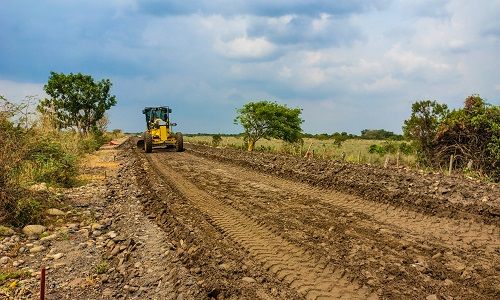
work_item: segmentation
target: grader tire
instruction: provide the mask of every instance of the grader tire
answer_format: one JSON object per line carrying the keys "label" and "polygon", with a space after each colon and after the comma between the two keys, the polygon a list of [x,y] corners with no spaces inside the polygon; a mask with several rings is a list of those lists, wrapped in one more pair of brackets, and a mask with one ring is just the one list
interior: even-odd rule
{"label": "grader tire", "polygon": [[177,152],[181,152],[184,151],[183,142],[183,137],[182,133],[178,132],[176,134],[176,145],[175,143],[176,150]]}
{"label": "grader tire", "polygon": [[146,132],[144,136],[144,151],[147,153],[151,153],[152,151],[153,145],[152,138],[151,134],[150,134]]}

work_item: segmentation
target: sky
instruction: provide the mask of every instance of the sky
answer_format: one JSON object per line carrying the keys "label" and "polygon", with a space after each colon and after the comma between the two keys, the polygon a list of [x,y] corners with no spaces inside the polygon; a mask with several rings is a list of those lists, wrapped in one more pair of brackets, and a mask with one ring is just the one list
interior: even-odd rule
{"label": "sky", "polygon": [[468,95],[479,94],[493,105],[500,105],[500,0],[425,0],[419,1],[363,0],[273,0],[176,0],[172,1],[150,0],[48,0],[42,1],[0,0],[0,94],[13,101],[20,101],[27,96],[46,97],[42,89],[52,71],[67,73],[85,73],[97,80],[108,78],[113,84],[111,93],[117,96],[118,104],[109,111],[110,129],[118,128],[128,132],[144,131],[145,123],[141,110],[146,106],[168,105],[173,109],[172,120],[178,124],[177,130],[188,133],[238,133],[243,129],[234,123],[236,109],[250,101],[267,100],[302,108],[303,128],[305,132],[316,133],[343,131],[358,134],[364,129],[384,129],[400,133],[402,122],[410,116],[412,102],[430,98],[458,109]]}

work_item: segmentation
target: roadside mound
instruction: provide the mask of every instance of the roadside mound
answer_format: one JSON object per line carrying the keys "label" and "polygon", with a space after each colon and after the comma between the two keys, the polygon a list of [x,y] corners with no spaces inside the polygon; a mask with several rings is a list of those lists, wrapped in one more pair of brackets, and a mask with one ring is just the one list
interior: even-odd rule
{"label": "roadside mound", "polygon": [[212,147],[192,144],[188,144],[186,148],[193,153],[213,159],[243,166],[255,170],[289,179],[296,180],[324,188],[329,188],[355,195],[367,199],[407,207],[417,211],[445,217],[450,217],[458,219],[474,219],[485,223],[500,225],[500,187],[493,183],[487,183],[458,176],[445,176],[441,174],[412,170],[404,168],[385,168],[363,164],[357,164],[318,159],[307,159],[290,156],[256,152],[249,153],[232,149]]}

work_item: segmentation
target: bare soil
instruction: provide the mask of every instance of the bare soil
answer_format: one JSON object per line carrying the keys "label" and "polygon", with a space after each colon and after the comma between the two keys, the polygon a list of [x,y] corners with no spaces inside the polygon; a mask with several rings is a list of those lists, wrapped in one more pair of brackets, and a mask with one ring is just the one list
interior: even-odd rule
{"label": "bare soil", "polygon": [[[332,298],[343,297],[347,299],[423,299],[430,297],[449,299],[490,299],[499,297],[499,269],[498,186],[456,177],[444,177],[437,174],[415,174],[408,170],[375,168],[315,160],[311,161],[258,153],[244,153],[237,151],[190,145],[184,154],[158,150],[151,155],[136,154],[156,173],[144,177],[158,179],[173,190],[177,198],[182,198],[189,211],[175,210],[175,202],[164,201],[173,216],[186,216],[199,219],[199,223],[194,223],[206,240],[210,237],[202,232],[208,228],[220,232],[235,249],[242,248],[250,259],[245,265],[261,267],[254,270],[253,277],[266,276],[282,281],[263,288],[262,295],[273,296],[269,291],[290,289],[307,299]],[[237,281],[218,288],[227,296],[239,291],[238,297],[253,299],[254,295],[243,293]],[[246,275],[234,270],[224,275],[237,278]],[[463,195],[460,201],[445,197],[447,193]],[[285,299],[295,299],[286,293]],[[438,183],[429,188],[429,182]]]}
{"label": "bare soil", "polygon": [[[250,153],[187,144],[187,151],[181,153],[159,149],[148,155],[135,148],[132,141],[119,148],[101,151],[101,164],[88,166],[88,175],[100,179],[90,185],[66,192],[69,212],[61,223],[78,222],[77,231],[73,232],[74,224],[60,224],[52,229],[67,227],[65,238],[51,241],[44,253],[18,255],[36,270],[50,254],[65,249],[64,254],[49,271],[48,299],[389,299],[500,299],[500,248],[499,211],[500,191],[499,186],[456,176],[445,176],[392,168],[385,169],[371,166],[257,153]],[[36,294],[36,271],[32,277],[23,280],[24,289],[10,294],[25,300]],[[105,262],[107,266],[105,272],[96,272],[96,267]],[[97,233],[92,228],[93,224],[102,224]]]}

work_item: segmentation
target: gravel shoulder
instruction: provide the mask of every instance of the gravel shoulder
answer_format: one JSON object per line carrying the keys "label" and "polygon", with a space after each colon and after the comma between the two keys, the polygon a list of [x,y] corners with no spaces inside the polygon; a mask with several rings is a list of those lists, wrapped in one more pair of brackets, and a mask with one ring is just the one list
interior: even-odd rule
{"label": "gravel shoulder", "polygon": [[39,299],[40,270],[43,265],[46,269],[46,299],[201,299],[205,297],[188,271],[181,262],[169,235],[144,213],[144,207],[139,199],[143,192],[137,183],[130,154],[118,145],[104,147],[93,155],[87,158],[83,177],[92,181],[81,187],[58,191],[61,204],[54,215],[47,214],[47,224],[39,232],[27,235],[22,232],[14,232],[0,241],[0,254],[2,261],[0,273],[9,276],[1,282],[0,299]]}

